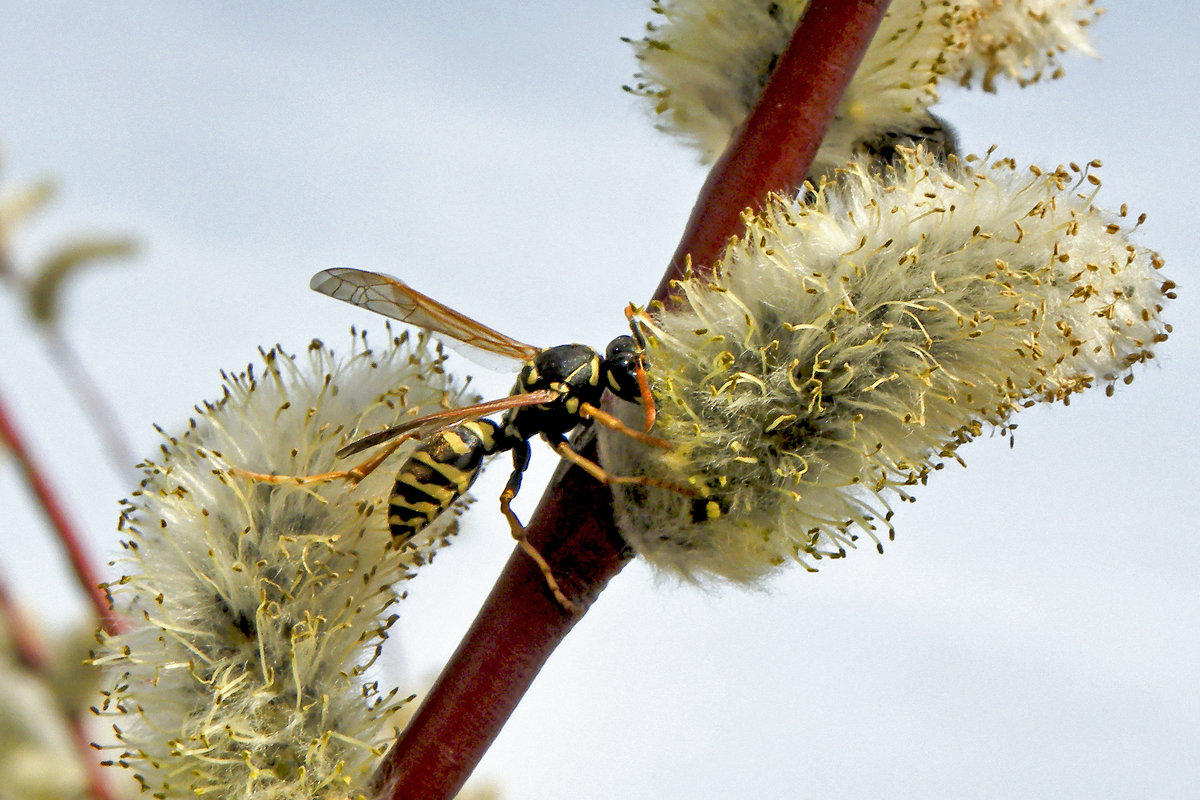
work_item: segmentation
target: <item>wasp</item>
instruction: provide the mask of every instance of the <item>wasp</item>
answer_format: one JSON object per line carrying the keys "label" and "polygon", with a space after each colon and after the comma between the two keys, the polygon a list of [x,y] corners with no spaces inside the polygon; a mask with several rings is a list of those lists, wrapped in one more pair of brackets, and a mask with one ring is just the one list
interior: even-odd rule
{"label": "wasp", "polygon": [[[525,538],[523,526],[511,507],[531,458],[530,439],[539,435],[561,456],[604,483],[636,483],[656,486],[693,496],[694,490],[646,476],[615,476],[575,450],[566,437],[574,430],[598,423],[652,446],[670,449],[670,443],[649,434],[655,419],[654,403],[645,372],[642,335],[634,322],[632,305],[627,311],[633,335],[616,336],[602,354],[586,345],[571,343],[543,349],[519,342],[444,305],[389,275],[350,268],[334,268],[317,273],[309,284],[313,290],[483,351],[523,363],[514,387],[508,398],[438,412],[372,433],[343,447],[335,456],[343,458],[386,443],[386,448],[351,469],[298,478],[239,472],[256,480],[309,482],[343,479],[355,484],[381,464],[403,443],[415,438],[421,442],[399,469],[388,503],[388,524],[393,539],[403,545],[438,517],[471,487],[487,456],[511,450],[513,469],[500,498],[500,507],[518,544],[537,564],[555,598],[570,612],[576,606],[563,594],[545,559]],[[631,428],[599,407],[605,391],[644,408],[644,430]],[[488,418],[501,413],[499,422]]]}

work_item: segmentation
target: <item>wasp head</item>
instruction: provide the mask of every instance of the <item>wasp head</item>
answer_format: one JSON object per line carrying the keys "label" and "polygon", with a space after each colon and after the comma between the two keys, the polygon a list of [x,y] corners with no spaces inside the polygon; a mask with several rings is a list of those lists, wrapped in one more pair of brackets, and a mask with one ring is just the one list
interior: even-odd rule
{"label": "wasp head", "polygon": [[630,402],[641,403],[641,395],[637,375],[640,353],[640,349],[636,340],[631,335],[623,335],[614,339],[607,347],[604,362],[606,387],[616,396]]}

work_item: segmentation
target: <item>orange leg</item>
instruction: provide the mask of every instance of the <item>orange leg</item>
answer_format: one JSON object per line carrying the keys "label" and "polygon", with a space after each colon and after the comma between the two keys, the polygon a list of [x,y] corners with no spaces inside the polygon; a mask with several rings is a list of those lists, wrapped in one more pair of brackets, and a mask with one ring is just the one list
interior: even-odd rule
{"label": "orange leg", "polygon": [[352,486],[355,486],[377,468],[402,444],[414,436],[403,436],[393,441],[372,457],[351,468],[306,476],[288,476],[253,472],[236,467],[232,467],[228,470],[230,474],[257,482],[281,484],[306,485],[340,480],[344,480]]}
{"label": "orange leg", "polygon": [[582,609],[565,595],[554,577],[551,567],[537,549],[526,539],[524,526],[511,508],[511,501],[519,490],[522,476],[528,464],[530,453],[528,442],[524,441],[513,450],[514,469],[500,497],[501,510],[509,524],[513,537],[524,552],[535,562],[542,574],[547,586],[560,604],[568,613],[577,614],[582,613]]}
{"label": "orange leg", "polygon": [[645,369],[643,354],[645,347],[645,341],[634,319],[636,308],[631,302],[627,307],[625,313],[638,346],[638,355],[635,373],[637,378],[642,405],[645,415],[643,432],[648,433],[652,428],[656,419],[656,404],[650,389]]}
{"label": "orange leg", "polygon": [[561,457],[582,469],[598,481],[605,485],[624,484],[637,484],[655,487],[675,492],[687,497],[696,497],[700,494],[695,489],[648,476],[626,476],[616,475],[606,470],[600,465],[575,451],[565,439],[552,440],[547,436],[547,440]]}
{"label": "orange leg", "polygon": [[526,539],[524,527],[509,505],[515,493],[507,489],[501,494],[500,503],[502,512],[510,524],[512,535],[522,549],[535,563],[541,572],[548,587],[558,602],[568,613],[577,614],[582,612],[581,608],[564,594],[558,584],[548,563],[536,548]]}
{"label": "orange leg", "polygon": [[600,409],[588,403],[581,403],[579,412],[580,416],[586,419],[592,419],[610,429],[616,431],[646,444],[668,450],[672,449],[672,445],[666,440],[629,427],[615,417]]}

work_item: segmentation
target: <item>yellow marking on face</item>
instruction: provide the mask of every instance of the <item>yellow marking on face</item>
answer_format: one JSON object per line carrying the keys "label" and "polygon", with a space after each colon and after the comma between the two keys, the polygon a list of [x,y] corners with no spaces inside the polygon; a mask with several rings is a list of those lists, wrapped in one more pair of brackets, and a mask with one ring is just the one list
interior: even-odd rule
{"label": "yellow marking on face", "polygon": [[721,511],[720,506],[716,501],[710,500],[705,504],[705,512],[708,519],[712,520],[721,517]]}
{"label": "yellow marking on face", "polygon": [[569,413],[574,414],[578,413],[581,402],[579,398],[572,396],[565,401],[564,406]]}

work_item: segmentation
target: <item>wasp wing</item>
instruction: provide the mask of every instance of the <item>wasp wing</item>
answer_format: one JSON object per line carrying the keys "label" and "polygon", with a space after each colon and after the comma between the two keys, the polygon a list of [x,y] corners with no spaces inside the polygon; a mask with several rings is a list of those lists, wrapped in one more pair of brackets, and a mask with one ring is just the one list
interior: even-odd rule
{"label": "wasp wing", "polygon": [[501,399],[437,412],[404,422],[365,436],[343,447],[336,453],[336,457],[343,458],[383,443],[405,434],[410,434],[417,438],[422,438],[459,422],[471,419],[476,419],[513,408],[549,403],[561,397],[561,393],[553,390],[538,390],[533,392],[512,395]]}
{"label": "wasp wing", "polygon": [[402,322],[421,327],[474,348],[524,362],[532,359],[541,349],[513,339],[462,314],[417,291],[395,277],[353,268],[334,268],[319,272],[311,278],[310,289]]}

